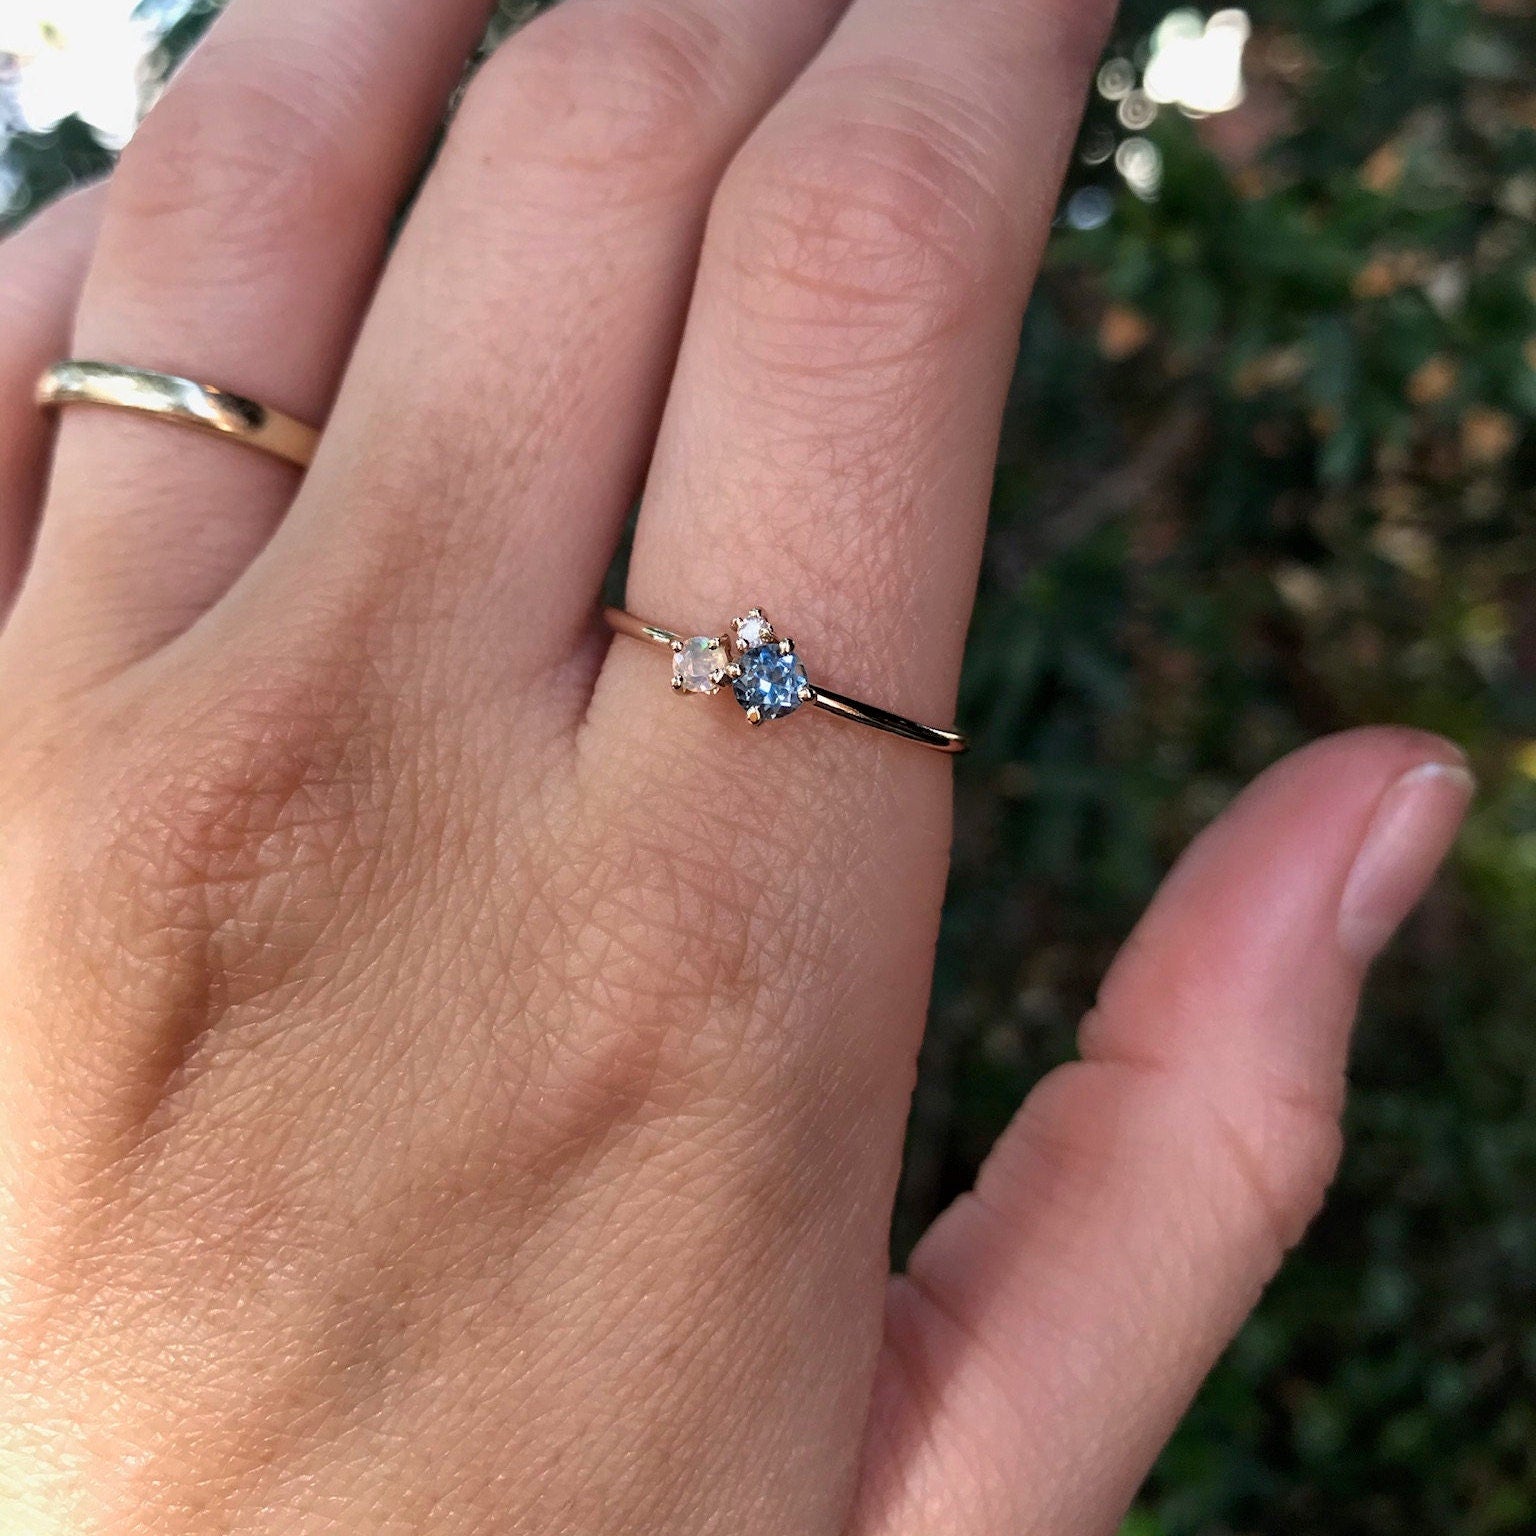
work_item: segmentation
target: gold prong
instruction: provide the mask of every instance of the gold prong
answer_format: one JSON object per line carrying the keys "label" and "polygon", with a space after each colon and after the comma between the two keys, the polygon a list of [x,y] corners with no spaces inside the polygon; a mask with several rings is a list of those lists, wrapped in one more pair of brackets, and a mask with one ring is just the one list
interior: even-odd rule
{"label": "gold prong", "polygon": [[674,692],[681,693],[684,688],[683,679],[674,675],[671,679],[671,686]]}
{"label": "gold prong", "polygon": [[754,607],[733,621],[731,640],[734,651],[738,654],[743,654],[751,647],[742,639],[741,627],[751,622],[761,629],[761,635],[753,644],[757,646],[773,644],[776,638],[771,623],[761,609]]}
{"label": "gold prong", "polygon": [[743,674],[743,670],[739,663],[731,662],[724,670],[725,677],[732,681],[738,680]]}
{"label": "gold prong", "polygon": [[670,643],[670,649],[675,653],[681,653],[684,648],[683,642],[679,639],[673,639]]}
{"label": "gold prong", "polygon": [[709,679],[712,685],[717,689],[725,680],[727,676],[726,670],[722,668],[716,668],[711,671],[709,675]]}
{"label": "gold prong", "polygon": [[802,684],[798,690],[798,697],[802,703],[809,703],[813,701],[815,696],[814,691],[808,684]]}
{"label": "gold prong", "polygon": [[787,655],[793,652],[794,647],[792,639],[785,638],[778,641],[777,648],[781,655]]}
{"label": "gold prong", "polygon": [[755,706],[746,711],[746,719],[753,725],[761,725],[763,718],[760,709]]}

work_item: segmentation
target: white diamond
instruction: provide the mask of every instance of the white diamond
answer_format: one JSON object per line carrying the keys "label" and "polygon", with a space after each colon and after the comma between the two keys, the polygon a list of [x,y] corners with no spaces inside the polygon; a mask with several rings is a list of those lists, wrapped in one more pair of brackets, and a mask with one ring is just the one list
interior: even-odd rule
{"label": "white diamond", "polygon": [[720,669],[722,664],[718,638],[696,636],[687,640],[680,650],[673,652],[673,674],[684,692],[707,693],[716,691],[717,685],[710,675]]}
{"label": "white diamond", "polygon": [[743,649],[750,649],[768,642],[772,634],[771,626],[766,619],[758,615],[750,615],[736,621],[735,626],[739,643]]}

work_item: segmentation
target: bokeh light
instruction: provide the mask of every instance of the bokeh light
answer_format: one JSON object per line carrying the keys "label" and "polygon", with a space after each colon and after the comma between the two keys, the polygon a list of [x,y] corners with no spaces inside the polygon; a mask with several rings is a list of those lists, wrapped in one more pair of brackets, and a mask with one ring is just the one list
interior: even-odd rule
{"label": "bokeh light", "polygon": [[1210,115],[1234,109],[1244,101],[1243,53],[1252,31],[1246,12],[1234,8],[1217,11],[1207,19],[1191,8],[1170,11],[1152,35],[1149,58],[1143,76],[1142,89],[1152,101],[1164,105],[1176,105],[1192,115]]}
{"label": "bokeh light", "polygon": [[[1244,53],[1253,30],[1247,12],[1236,8],[1219,9],[1207,17],[1194,9],[1181,7],[1168,12],[1142,45],[1104,60],[1094,83],[1098,97],[1113,107],[1112,126],[1097,121],[1085,128],[1077,150],[1081,164],[1092,167],[1113,165],[1125,187],[1142,200],[1156,199],[1163,180],[1163,152],[1150,134],[1163,108],[1174,107],[1191,118],[1207,117],[1239,107],[1245,99]],[[1069,195],[1061,217],[1066,226],[1082,230],[1101,227],[1113,213],[1113,198],[1106,204],[1092,188],[1082,188]]]}
{"label": "bokeh light", "polygon": [[1156,145],[1144,137],[1136,136],[1122,141],[1115,154],[1115,165],[1131,190],[1141,197],[1150,198],[1156,195],[1162,181],[1162,156]]}
{"label": "bokeh light", "polygon": [[155,82],[147,64],[164,30],[188,10],[193,0],[11,0],[0,3],[0,135],[49,132],[71,115],[83,120],[106,147],[115,148],[126,142],[146,106]]}

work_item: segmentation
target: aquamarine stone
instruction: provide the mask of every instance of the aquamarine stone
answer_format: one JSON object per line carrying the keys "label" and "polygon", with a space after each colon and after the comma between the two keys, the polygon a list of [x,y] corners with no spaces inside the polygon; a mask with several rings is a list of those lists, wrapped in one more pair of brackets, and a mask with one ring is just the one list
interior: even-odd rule
{"label": "aquamarine stone", "polygon": [[791,714],[802,705],[800,690],[807,685],[807,676],[803,665],[794,653],[781,653],[776,646],[762,646],[746,650],[739,658],[741,676],[733,681],[733,692],[743,711],[758,710],[763,720],[775,719]]}

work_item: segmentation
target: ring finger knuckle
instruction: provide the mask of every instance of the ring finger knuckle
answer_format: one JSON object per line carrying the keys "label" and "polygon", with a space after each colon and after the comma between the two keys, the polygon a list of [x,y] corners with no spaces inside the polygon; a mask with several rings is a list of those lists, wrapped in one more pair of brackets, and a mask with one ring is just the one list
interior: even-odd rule
{"label": "ring finger knuckle", "polygon": [[114,181],[114,208],[141,250],[153,252],[156,264],[193,256],[223,280],[232,268],[262,267],[317,218],[322,207],[354,206],[349,188],[363,184],[367,175],[338,127],[323,84],[299,63],[272,58],[260,50],[227,44],[203,55],[157,104],[127,148]]}
{"label": "ring finger knuckle", "polygon": [[734,68],[729,41],[718,25],[693,8],[618,0],[614,3],[551,11],[509,41],[482,69],[461,107],[452,143],[484,156],[509,154],[521,164],[543,166],[559,176],[562,196],[585,176],[591,176],[607,200],[627,184],[638,201],[666,192],[693,173],[723,111]]}
{"label": "ring finger knuckle", "polygon": [[345,909],[340,893],[382,860],[389,801],[374,767],[380,729],[353,687],[317,680],[295,668],[291,676],[227,689],[218,697],[183,697],[174,724],[141,701],[124,702],[61,740],[53,755],[54,776],[67,786],[53,810],[59,852],[48,881],[57,910],[81,913],[82,959],[94,947],[93,974],[122,1020],[135,1019],[154,1036],[179,1029],[205,1010],[195,1029],[281,985],[306,967],[323,935]]}
{"label": "ring finger knuckle", "polygon": [[949,102],[922,93],[858,90],[859,101],[813,105],[760,132],[722,188],[717,223],[742,306],[762,319],[766,333],[794,350],[808,339],[819,349],[833,332],[843,348],[863,331],[878,349],[917,348],[965,326],[990,300],[1015,248],[1013,215],[999,190],[984,145]]}

